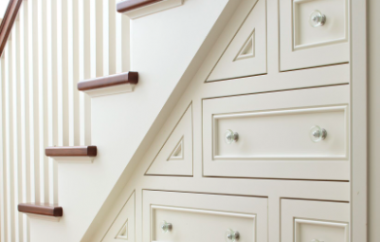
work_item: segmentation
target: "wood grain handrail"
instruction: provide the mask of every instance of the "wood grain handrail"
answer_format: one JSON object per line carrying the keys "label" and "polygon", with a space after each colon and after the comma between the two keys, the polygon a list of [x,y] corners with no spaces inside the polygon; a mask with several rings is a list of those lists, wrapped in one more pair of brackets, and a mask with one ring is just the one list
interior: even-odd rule
{"label": "wood grain handrail", "polygon": [[93,157],[97,156],[97,147],[95,146],[69,146],[67,147],[46,147],[45,152],[46,156],[51,157]]}
{"label": "wood grain handrail", "polygon": [[107,87],[125,84],[137,84],[139,79],[138,72],[125,72],[127,73],[118,74],[105,77],[101,77],[99,78],[82,81],[81,80],[78,84],[78,90],[83,91]]}
{"label": "wood grain handrail", "polygon": [[117,5],[117,11],[120,13],[126,12],[132,10],[143,7],[149,5],[159,2],[164,1],[162,0],[124,0],[126,1],[119,2]]}
{"label": "wood grain handrail", "polygon": [[27,213],[31,214],[48,216],[57,217],[62,217],[63,215],[63,211],[62,207],[57,206],[53,205],[45,204],[34,203],[36,204],[30,203],[23,203],[18,205],[18,211],[23,213]]}
{"label": "wood grain handrail", "polygon": [[23,0],[10,0],[8,5],[3,19],[0,26],[0,58],[2,55],[5,47],[10,34],[16,18]]}

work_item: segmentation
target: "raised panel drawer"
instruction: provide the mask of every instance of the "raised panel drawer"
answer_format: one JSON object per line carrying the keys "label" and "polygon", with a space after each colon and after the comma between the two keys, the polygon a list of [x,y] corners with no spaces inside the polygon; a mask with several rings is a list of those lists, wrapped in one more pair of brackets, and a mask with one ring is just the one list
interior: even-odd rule
{"label": "raised panel drawer", "polygon": [[[144,241],[174,241],[189,242],[198,241],[202,242],[211,241],[233,241],[234,234],[239,237],[237,241],[242,242],[262,242],[267,241],[267,199],[265,198],[213,195],[182,193],[148,191],[144,191],[143,211],[144,231]],[[227,240],[229,235],[232,240]]]}
{"label": "raised panel drawer", "polygon": [[203,104],[204,166],[204,176],[258,177],[312,179],[347,180],[349,176],[348,147],[348,86],[321,88],[264,94],[248,95],[204,100]]}
{"label": "raised panel drawer", "polygon": [[347,0],[295,0],[293,1],[280,1],[280,29],[281,37],[280,41],[281,53],[281,70],[287,70],[305,68],[332,64],[348,62],[349,58],[348,23],[348,5]]}
{"label": "raised panel drawer", "polygon": [[281,203],[282,208],[281,221],[281,237],[283,242],[302,242],[306,241],[313,242],[349,242],[349,210],[350,208],[349,203],[313,201],[308,201],[283,199]]}

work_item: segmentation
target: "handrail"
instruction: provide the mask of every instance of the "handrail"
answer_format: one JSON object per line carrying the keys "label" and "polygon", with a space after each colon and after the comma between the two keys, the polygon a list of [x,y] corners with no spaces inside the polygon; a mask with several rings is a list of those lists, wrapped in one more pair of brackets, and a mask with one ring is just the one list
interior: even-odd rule
{"label": "handrail", "polygon": [[7,41],[18,13],[22,2],[24,0],[10,0],[8,5],[3,19],[0,26],[0,58],[2,55]]}

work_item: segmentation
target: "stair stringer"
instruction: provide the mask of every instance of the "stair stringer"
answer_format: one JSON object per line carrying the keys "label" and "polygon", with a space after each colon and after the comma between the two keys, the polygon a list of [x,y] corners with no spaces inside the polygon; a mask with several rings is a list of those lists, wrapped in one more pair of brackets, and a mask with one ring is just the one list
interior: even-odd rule
{"label": "stair stringer", "polygon": [[[58,180],[59,204],[64,210],[64,215],[58,224],[30,217],[31,242],[101,241],[92,239],[95,235],[101,233],[104,237],[105,232],[100,224],[111,221],[115,218],[105,221],[108,217],[110,209],[115,207],[120,209],[125,200],[120,203],[117,199],[125,184],[134,175],[135,170],[144,154],[179,99],[231,15],[240,1],[216,0],[209,1],[187,1],[180,7],[171,9],[161,13],[146,16],[137,20],[131,21],[131,45],[133,49],[131,56],[132,69],[140,73],[140,83],[136,87],[133,93],[127,93],[91,98],[91,109],[92,113],[91,122],[92,138],[91,143],[98,146],[98,155],[91,164],[58,164]],[[136,192],[136,199],[142,193]],[[198,17],[193,18],[196,12]]]}

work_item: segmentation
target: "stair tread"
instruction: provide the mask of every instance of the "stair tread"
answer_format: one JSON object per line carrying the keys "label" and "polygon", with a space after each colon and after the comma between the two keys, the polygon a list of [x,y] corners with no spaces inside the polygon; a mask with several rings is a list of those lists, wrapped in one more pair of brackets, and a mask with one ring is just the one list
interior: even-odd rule
{"label": "stair tread", "polygon": [[159,2],[164,1],[162,0],[124,0],[126,1],[122,1],[117,4],[117,11],[121,13],[129,11],[149,5]]}
{"label": "stair tread", "polygon": [[19,212],[32,214],[49,216],[58,217],[62,217],[63,213],[63,208],[55,205],[39,203],[22,203],[18,205],[18,210]]}
{"label": "stair tread", "polygon": [[60,147],[46,147],[45,152],[46,156],[51,157],[93,157],[97,156],[97,146],[64,146]]}
{"label": "stair tread", "polygon": [[137,84],[138,82],[138,76],[139,78],[138,72],[127,72],[125,73],[124,73],[103,77],[81,81],[78,84],[78,90],[82,91],[86,91],[96,89],[125,84]]}

